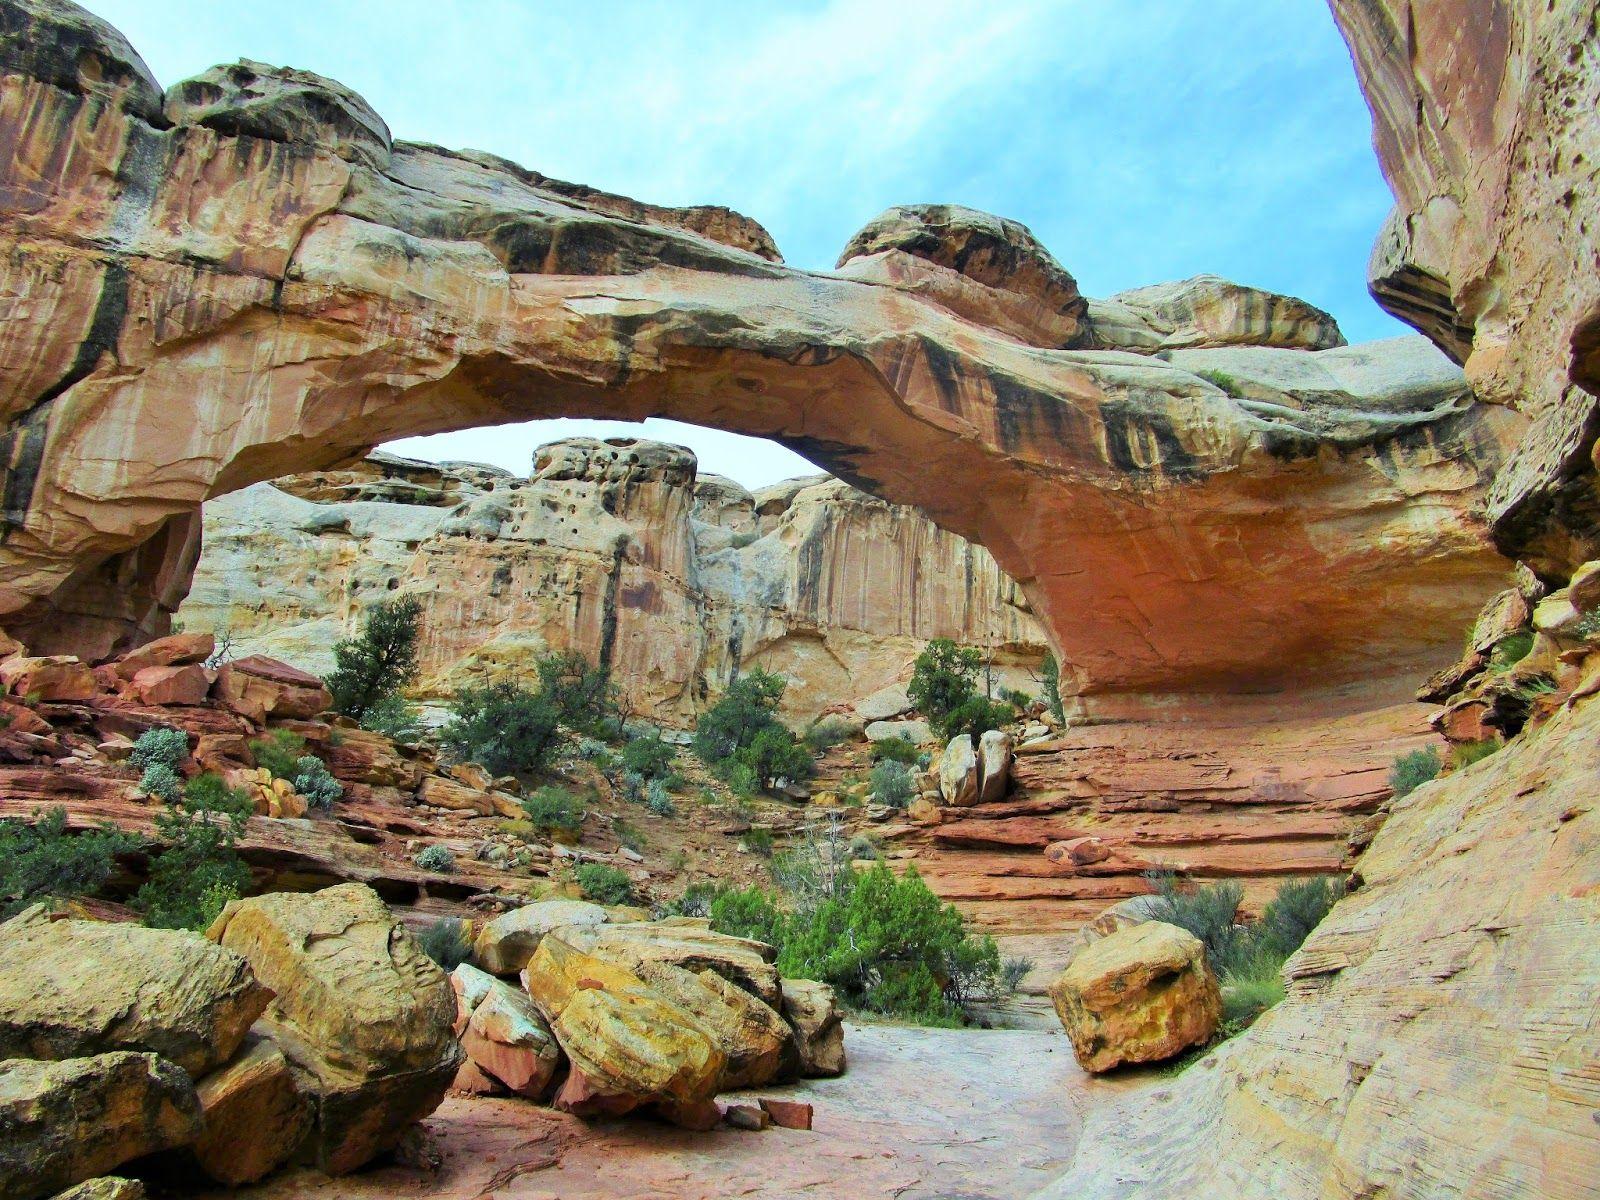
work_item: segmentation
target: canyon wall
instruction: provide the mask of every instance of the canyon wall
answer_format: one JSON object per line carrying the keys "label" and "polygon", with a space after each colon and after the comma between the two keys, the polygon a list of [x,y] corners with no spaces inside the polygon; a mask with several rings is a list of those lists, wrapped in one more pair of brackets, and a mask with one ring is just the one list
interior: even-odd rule
{"label": "canyon wall", "polygon": [[723,209],[668,210],[558,182],[490,155],[396,141],[359,95],[314,74],[243,62],[162,89],[117,31],[64,1],[0,0],[0,408],[5,534],[0,543],[0,620],[32,647],[102,654],[160,630],[188,581],[202,501],[268,478],[329,467],[399,436],[545,416],[674,417],[784,441],[839,477],[988,548],[1044,625],[1075,691],[1122,698],[1363,681],[1389,701],[1447,656],[1457,630],[1500,577],[1473,506],[1526,419],[1504,406],[1480,404],[1444,356],[1404,340],[1346,348],[1329,318],[1300,302],[1205,277],[1094,302],[1020,224],[937,204],[890,210],[851,241],[833,274],[789,269],[758,225]]}
{"label": "canyon wall", "polygon": [[908,677],[912,661],[929,638],[946,637],[991,650],[999,680],[1035,692],[1045,639],[1019,590],[983,549],[941,530],[914,510],[888,505],[823,474],[750,492],[728,479],[697,475],[695,456],[682,446],[622,438],[557,442],[538,449],[528,477],[466,464],[435,465],[376,454],[348,468],[261,483],[205,504],[203,554],[180,615],[187,628],[230,632],[237,653],[266,653],[318,672],[331,666],[333,642],[354,634],[363,608],[378,600],[414,594],[424,606],[419,699],[443,699],[463,682],[488,674],[530,675],[537,653],[572,648],[608,666],[628,710],[670,724],[685,725],[743,666],[762,665],[788,677],[785,707],[790,718],[809,719],[831,704],[849,703]]}
{"label": "canyon wall", "polygon": [[[1427,1200],[1441,1196],[1554,1200],[1592,1196],[1600,1173],[1600,1070],[1600,814],[1592,800],[1600,717],[1600,668],[1593,646],[1545,639],[1534,645],[1559,680],[1551,721],[1521,733],[1490,758],[1421,787],[1396,803],[1357,865],[1356,891],[1339,903],[1285,968],[1289,997],[1244,1034],[1191,1067],[1154,1097],[1107,1112],[1085,1132],[1100,1148],[1046,1194],[1064,1200],[1140,1200],[1212,1194],[1285,1200]],[[1600,395],[1600,255],[1596,163],[1600,156],[1600,14],[1590,0],[1331,0],[1374,114],[1375,145],[1398,202],[1371,260],[1373,294],[1459,360],[1482,397],[1526,411],[1531,427],[1497,478],[1488,501],[1498,543],[1553,585],[1596,556],[1595,408]]]}

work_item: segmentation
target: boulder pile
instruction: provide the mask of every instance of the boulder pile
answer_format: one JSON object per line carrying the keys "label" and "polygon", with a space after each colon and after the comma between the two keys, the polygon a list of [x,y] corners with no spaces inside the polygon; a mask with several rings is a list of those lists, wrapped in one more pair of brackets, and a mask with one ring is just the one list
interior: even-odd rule
{"label": "boulder pile", "polygon": [[[462,1058],[452,1025],[455,1006],[447,979],[369,888],[351,883],[312,894],[274,894],[231,903],[206,935],[53,917],[38,905],[0,925],[0,1120],[0,1194],[11,1200],[44,1198],[157,1152],[224,1185],[248,1184],[293,1161],[336,1173],[351,1171],[394,1147],[404,1130],[439,1104]],[[86,1195],[137,1195],[110,1182]]]}
{"label": "boulder pile", "polygon": [[689,1128],[709,1128],[725,1118],[742,1127],[766,1127],[720,1108],[715,1099],[719,1093],[809,1077],[836,1076],[845,1070],[842,1018],[833,990],[820,982],[780,979],[769,945],[715,932],[703,918],[646,919],[641,910],[550,899],[524,906],[485,923],[473,941],[473,961],[457,965],[451,977],[456,999],[454,1026],[465,1056],[455,1086],[472,1093],[509,1092],[580,1115],[618,1115],[646,1108]]}

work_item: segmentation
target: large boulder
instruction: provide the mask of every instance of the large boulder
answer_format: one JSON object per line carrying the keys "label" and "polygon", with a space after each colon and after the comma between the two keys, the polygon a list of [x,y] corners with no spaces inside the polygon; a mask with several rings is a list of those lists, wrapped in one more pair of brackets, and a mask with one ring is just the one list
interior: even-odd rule
{"label": "large boulder", "polygon": [[837,266],[850,277],[885,283],[923,294],[954,313],[1040,346],[1063,347],[1079,344],[1085,337],[1085,302],[1073,278],[1022,223],[957,205],[921,204],[892,207],[872,220],[852,238],[841,253]]}
{"label": "large boulder", "polygon": [[1004,799],[1009,784],[1013,756],[1012,737],[1003,730],[986,730],[980,737],[977,751],[979,766],[978,802],[991,803]]}
{"label": "large boulder", "polygon": [[[1234,283],[1214,275],[1201,275],[1186,280],[1156,284],[1119,293],[1102,302],[1090,304],[1090,314],[1096,328],[1097,342],[1110,348],[1126,348],[1150,351],[1235,345],[1268,346],[1320,351],[1347,345],[1333,316],[1302,300]],[[1128,339],[1126,324],[1138,325],[1138,335]],[[1113,327],[1102,332],[1102,324]]]}
{"label": "large boulder", "polygon": [[816,981],[785,978],[782,982],[781,1012],[794,1033],[797,1056],[797,1073],[804,1077],[831,1077],[841,1075],[846,1067],[843,1016],[833,987]]}
{"label": "large boulder", "polygon": [[174,126],[201,126],[225,133],[325,149],[351,162],[381,171],[390,161],[391,137],[388,127],[363,98],[346,86],[308,71],[244,60],[215,66],[201,74],[175,84],[165,94],[164,115]]}
{"label": "large boulder", "polygon": [[546,1022],[524,991],[463,963],[452,972],[451,982],[457,996],[457,1025],[464,1051],[471,1065],[512,1092],[535,1100],[544,1096],[561,1064],[561,1051]]}
{"label": "large boulder", "polygon": [[192,1082],[183,1071],[156,1055],[120,1051],[56,1062],[17,1059],[6,1062],[0,1072],[0,1195],[9,1200],[36,1200],[105,1173],[128,1161],[192,1142],[201,1130],[200,1106]]}
{"label": "large boulder", "polygon": [[708,969],[774,1008],[780,1003],[780,979],[774,963],[775,951],[765,943],[715,932],[707,920],[696,918],[675,918],[659,921],[583,927],[564,930],[561,936],[570,946],[636,971],[646,963],[663,963],[699,973]]}
{"label": "large boulder", "polygon": [[197,1089],[203,1116],[203,1131],[190,1149],[203,1171],[219,1183],[236,1186],[256,1181],[290,1160],[310,1130],[314,1116],[310,1098],[301,1092],[291,1065],[279,1047],[267,1036],[253,1036],[236,1058],[201,1081]]}
{"label": "large boulder", "polygon": [[271,1000],[271,992],[260,984],[243,957],[189,933],[83,920],[50,920],[35,907],[0,926],[0,1058],[76,1059],[116,1050],[145,1051],[159,1054],[197,1078],[228,1060]]}
{"label": "large boulder", "polygon": [[434,1110],[448,1088],[462,1056],[452,1028],[456,1001],[446,977],[371,889],[361,884],[343,884],[312,894],[275,893],[230,903],[208,933],[213,940],[247,959],[258,978],[276,993],[262,1023],[295,1068],[298,1086],[315,1100],[316,1122],[301,1155],[333,1174],[353,1170],[394,1145],[405,1127]]}
{"label": "large boulder", "polygon": [[37,657],[12,657],[0,663],[0,685],[10,694],[46,702],[74,701],[88,699],[97,693],[99,686],[89,666],[73,655]]}
{"label": "large boulder", "polygon": [[110,1176],[102,1176],[79,1184],[56,1195],[50,1200],[146,1200],[146,1190],[141,1180]]}
{"label": "large boulder", "polygon": [[1206,961],[1203,944],[1192,933],[1164,922],[1150,921],[1115,932],[1080,951],[1049,991],[1082,1068],[1093,1073],[1105,1072],[1123,1064],[1162,1061],[1211,1038],[1221,1017],[1221,990]]}
{"label": "large boulder", "polygon": [[690,1112],[711,1102],[726,1065],[725,1056],[695,1016],[645,983],[637,974],[570,946],[560,935],[546,935],[522,974],[523,984],[571,1062],[568,1077],[553,1100],[557,1107],[582,1115],[619,1114],[652,1103],[668,1113]]}
{"label": "large boulder", "polygon": [[213,696],[233,712],[259,723],[269,718],[311,718],[325,711],[331,703],[331,695],[319,677],[263,655],[250,655],[224,664],[219,670],[213,689]]}
{"label": "large boulder", "polygon": [[795,1057],[793,1033],[777,1010],[708,969],[695,972],[661,962],[645,962],[636,971],[644,982],[694,1015],[727,1059],[717,1085],[717,1092],[761,1086],[777,1078],[784,1064]]}
{"label": "large boulder", "polygon": [[476,965],[486,972],[497,975],[517,975],[532,956],[543,936],[554,929],[572,926],[591,926],[605,924],[609,919],[607,911],[599,905],[579,900],[556,899],[527,904],[503,914],[485,923],[474,940],[473,955]]}
{"label": "large boulder", "polygon": [[980,773],[978,757],[970,734],[960,734],[950,740],[937,762],[936,768],[941,796],[947,805],[966,807],[976,803],[979,797]]}
{"label": "large boulder", "polygon": [[142,671],[150,668],[203,664],[216,650],[214,634],[203,632],[182,632],[150,641],[120,657],[112,665],[113,673],[121,679],[132,680]]}

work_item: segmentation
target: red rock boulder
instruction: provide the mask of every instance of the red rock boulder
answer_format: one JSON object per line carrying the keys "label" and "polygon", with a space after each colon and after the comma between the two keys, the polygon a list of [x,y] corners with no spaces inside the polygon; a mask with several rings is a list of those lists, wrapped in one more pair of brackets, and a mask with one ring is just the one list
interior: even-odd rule
{"label": "red rock boulder", "polygon": [[258,723],[270,717],[291,718],[310,718],[326,710],[331,703],[331,694],[319,678],[290,665],[262,655],[252,655],[224,664],[219,670],[213,689],[213,696],[230,710]]}

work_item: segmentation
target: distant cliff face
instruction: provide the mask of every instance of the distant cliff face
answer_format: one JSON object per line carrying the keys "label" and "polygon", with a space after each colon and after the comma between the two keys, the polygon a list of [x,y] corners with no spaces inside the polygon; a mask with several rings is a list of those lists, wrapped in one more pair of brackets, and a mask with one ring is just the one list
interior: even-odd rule
{"label": "distant cliff face", "polygon": [[684,448],[647,441],[574,439],[542,447],[528,479],[482,466],[429,464],[376,454],[348,469],[296,476],[254,486],[206,504],[203,551],[181,618],[191,628],[229,630],[238,646],[320,669],[330,664],[333,643],[353,631],[365,606],[393,595],[416,594],[425,604],[422,695],[439,698],[475,675],[527,672],[535,654],[572,647],[608,665],[631,709],[665,721],[686,721],[743,666],[763,665],[792,679],[785,705],[795,717],[860,698],[905,677],[923,643],[940,636],[991,648],[1002,677],[1026,687],[1044,651],[1044,637],[1019,590],[984,549],[940,529],[913,510],[886,504],[826,475],[792,480],[752,494],[727,478],[697,476],[695,457]]}

